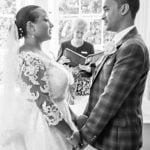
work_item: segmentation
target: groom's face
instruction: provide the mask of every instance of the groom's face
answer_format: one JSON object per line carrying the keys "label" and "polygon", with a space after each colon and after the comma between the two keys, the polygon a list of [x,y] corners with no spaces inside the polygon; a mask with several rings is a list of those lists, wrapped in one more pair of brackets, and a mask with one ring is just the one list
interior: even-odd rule
{"label": "groom's face", "polygon": [[118,4],[116,0],[104,0],[103,7],[103,11],[102,20],[104,21],[105,29],[108,31],[112,31],[117,32],[120,26],[122,16],[120,10],[120,6],[119,8]]}

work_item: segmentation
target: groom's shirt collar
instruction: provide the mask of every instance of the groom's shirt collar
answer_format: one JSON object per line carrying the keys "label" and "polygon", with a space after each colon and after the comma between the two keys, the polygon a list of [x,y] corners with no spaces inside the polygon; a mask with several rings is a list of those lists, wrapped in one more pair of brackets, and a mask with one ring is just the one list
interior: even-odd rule
{"label": "groom's shirt collar", "polygon": [[117,44],[122,38],[134,28],[135,28],[135,25],[133,25],[129,27],[116,34],[112,40]]}

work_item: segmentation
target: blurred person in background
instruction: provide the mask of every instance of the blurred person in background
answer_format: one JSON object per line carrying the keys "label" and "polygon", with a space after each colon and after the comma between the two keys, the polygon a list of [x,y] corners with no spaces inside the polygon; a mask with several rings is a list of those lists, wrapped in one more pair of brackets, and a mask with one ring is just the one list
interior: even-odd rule
{"label": "blurred person in background", "polygon": [[61,44],[60,49],[58,53],[58,57],[57,61],[61,63],[66,65],[66,63],[72,72],[75,80],[76,87],[75,94],[76,95],[80,96],[89,95],[90,79],[86,77],[82,77],[79,72],[80,70],[78,64],[76,65],[78,66],[73,66],[69,64],[71,60],[70,60],[63,55],[66,48],[68,48],[82,56],[86,57],[89,55],[94,53],[94,48],[92,44],[84,40],[84,34],[86,33],[87,29],[87,23],[82,18],[78,18],[74,20],[71,29],[71,39],[62,43]]}

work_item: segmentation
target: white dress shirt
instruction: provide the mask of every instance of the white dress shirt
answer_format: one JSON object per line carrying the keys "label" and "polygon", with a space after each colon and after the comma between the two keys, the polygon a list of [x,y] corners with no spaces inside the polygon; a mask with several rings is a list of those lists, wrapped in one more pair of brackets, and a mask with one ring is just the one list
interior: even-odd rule
{"label": "white dress shirt", "polygon": [[112,40],[115,42],[116,45],[127,33],[129,33],[134,27],[135,29],[135,25],[133,25],[129,27],[116,34]]}

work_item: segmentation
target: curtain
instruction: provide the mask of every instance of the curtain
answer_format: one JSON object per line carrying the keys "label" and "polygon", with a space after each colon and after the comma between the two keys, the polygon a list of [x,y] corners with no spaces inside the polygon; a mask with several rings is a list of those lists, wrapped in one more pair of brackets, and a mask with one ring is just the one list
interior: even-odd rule
{"label": "curtain", "polygon": [[148,16],[148,15],[150,12],[150,1],[148,0],[140,0],[140,7],[139,11],[137,15],[136,21],[135,23],[139,31],[139,32],[142,36],[149,49],[149,54],[150,52],[150,20]]}
{"label": "curtain", "polygon": [[[139,11],[137,15],[136,21],[135,23],[137,27],[140,34],[142,35],[143,39],[145,42],[148,48],[149,52],[150,55],[150,20],[148,16],[148,15],[150,12],[150,0],[140,0],[140,7]],[[148,76],[146,84],[146,86],[143,98],[142,108],[143,114],[143,119],[144,123],[149,123],[150,121],[150,93],[149,95],[150,91],[150,70]]]}

